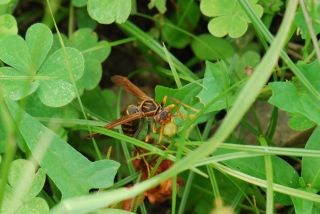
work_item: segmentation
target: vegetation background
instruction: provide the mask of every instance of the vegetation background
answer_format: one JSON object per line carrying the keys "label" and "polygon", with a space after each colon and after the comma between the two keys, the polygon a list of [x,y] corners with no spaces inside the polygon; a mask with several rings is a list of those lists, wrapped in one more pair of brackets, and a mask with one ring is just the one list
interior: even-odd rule
{"label": "vegetation background", "polygon": [[[232,213],[320,213],[320,130],[316,127],[320,122],[320,53],[318,37],[320,30],[320,2],[316,0],[153,0],[147,1],[123,0],[0,0],[0,213]],[[170,96],[165,106],[176,104],[169,130],[176,129],[172,136],[166,130],[160,143],[159,132],[151,133],[152,141],[145,141],[147,129],[146,124],[138,136],[132,137],[123,134],[120,126],[110,131],[102,127],[120,117],[129,104],[137,105],[138,99],[115,86],[111,80],[112,75],[125,75],[160,104],[165,96]],[[152,176],[145,177],[144,166],[139,159],[144,158],[152,170]],[[164,199],[162,203],[152,203],[152,197],[157,200]],[[94,133],[100,133],[93,138],[87,137]]]}

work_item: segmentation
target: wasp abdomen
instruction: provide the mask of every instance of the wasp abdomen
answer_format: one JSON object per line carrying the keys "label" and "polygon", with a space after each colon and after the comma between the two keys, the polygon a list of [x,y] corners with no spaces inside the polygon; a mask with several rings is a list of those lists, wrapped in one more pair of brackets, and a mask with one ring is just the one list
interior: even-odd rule
{"label": "wasp abdomen", "polygon": [[[138,134],[138,132],[137,134],[140,124],[140,119],[136,119],[125,123],[121,125],[121,126],[123,133],[127,135],[132,137]],[[130,115],[136,113],[140,111],[138,107],[134,105],[129,105],[126,110],[125,113],[126,115]]]}

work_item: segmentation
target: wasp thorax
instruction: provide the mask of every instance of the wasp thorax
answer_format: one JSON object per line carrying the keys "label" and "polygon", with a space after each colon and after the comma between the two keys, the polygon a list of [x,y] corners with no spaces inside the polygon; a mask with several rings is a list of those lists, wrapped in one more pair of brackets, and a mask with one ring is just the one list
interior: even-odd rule
{"label": "wasp thorax", "polygon": [[157,109],[158,111],[159,105],[160,104],[158,104],[153,100],[143,100],[145,101],[141,102],[140,107],[142,112],[149,113],[147,112],[152,112],[156,113]]}
{"label": "wasp thorax", "polygon": [[138,107],[138,106],[133,105],[129,105],[126,110],[127,115],[130,115],[136,113],[140,111]]}

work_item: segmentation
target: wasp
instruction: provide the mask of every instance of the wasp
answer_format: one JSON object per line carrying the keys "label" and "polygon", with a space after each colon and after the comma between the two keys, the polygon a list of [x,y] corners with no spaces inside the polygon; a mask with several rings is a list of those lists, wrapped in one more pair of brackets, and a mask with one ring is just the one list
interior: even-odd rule
{"label": "wasp", "polygon": [[163,134],[163,130],[166,124],[172,123],[173,117],[172,109],[179,111],[175,104],[171,104],[164,107],[166,103],[168,96],[165,96],[160,104],[155,100],[146,94],[139,88],[135,85],[127,78],[119,75],[115,75],[110,79],[117,85],[124,88],[125,90],[139,99],[138,106],[132,105],[127,106],[126,115],[125,115],[118,119],[113,121],[104,127],[108,129],[111,129],[121,124],[124,133],[130,136],[137,136],[141,130],[142,125],[145,119],[148,121],[146,141],[147,142],[150,137],[151,128],[154,133],[158,132],[156,125],[160,123],[160,135],[159,139],[160,143]]}
{"label": "wasp", "polygon": [[[143,122],[143,119],[136,119],[134,120],[128,121],[122,124],[121,125],[123,133],[131,137],[135,137],[136,138],[141,130]],[[141,110],[135,105],[128,105],[124,114],[125,115],[129,116],[130,115],[138,113]]]}

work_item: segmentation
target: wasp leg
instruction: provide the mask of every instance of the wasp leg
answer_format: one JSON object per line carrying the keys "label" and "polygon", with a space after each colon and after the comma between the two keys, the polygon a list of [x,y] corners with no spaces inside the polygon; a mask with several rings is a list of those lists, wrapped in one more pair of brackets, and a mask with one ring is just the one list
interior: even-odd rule
{"label": "wasp leg", "polygon": [[[145,156],[139,154],[144,152],[138,147],[135,147],[136,151],[136,155],[135,160],[138,160],[142,159],[143,163],[145,166],[147,174],[147,178],[149,178],[151,174],[150,166],[148,162],[145,157]],[[138,163],[134,163],[134,166],[136,170],[139,169],[140,169],[140,170],[145,172],[143,167],[141,165],[140,160]]]}
{"label": "wasp leg", "polygon": [[158,142],[161,146],[161,143],[163,135],[163,127],[164,129],[163,125],[161,125],[160,130],[159,142]]}
{"label": "wasp leg", "polygon": [[137,130],[135,132],[133,136],[135,138],[137,138],[141,131],[143,127],[144,123],[144,119],[140,119]]}
{"label": "wasp leg", "polygon": [[192,106],[186,104],[182,102],[175,98],[167,96],[165,96],[165,99],[169,99],[176,103],[181,105],[185,107],[190,109],[195,112],[200,112],[200,110],[192,107]]}
{"label": "wasp leg", "polygon": [[162,108],[166,103],[168,96],[164,96],[162,100],[160,105],[161,105]]}
{"label": "wasp leg", "polygon": [[147,143],[151,142],[150,141],[151,136],[150,138],[151,127],[150,122],[148,122],[147,125],[147,133],[145,138],[145,142]]}
{"label": "wasp leg", "polygon": [[147,170],[147,177],[149,178],[151,174],[150,166],[145,157],[143,155],[142,158]]}

